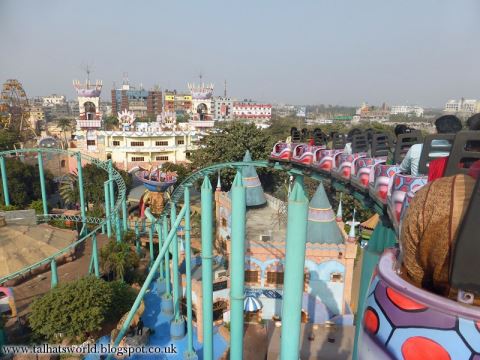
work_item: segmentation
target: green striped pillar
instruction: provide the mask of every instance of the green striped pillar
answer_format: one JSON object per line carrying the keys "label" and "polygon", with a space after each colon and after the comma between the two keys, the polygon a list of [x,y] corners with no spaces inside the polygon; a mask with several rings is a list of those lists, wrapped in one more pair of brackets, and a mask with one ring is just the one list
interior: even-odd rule
{"label": "green striped pillar", "polygon": [[246,189],[243,185],[241,172],[237,172],[231,189],[232,195],[232,227],[231,250],[231,290],[230,294],[231,312],[231,321],[230,330],[231,334],[230,355],[230,360],[243,360],[244,314],[244,272],[245,250],[246,201]]}
{"label": "green striped pillar", "polygon": [[213,360],[213,290],[212,247],[213,243],[212,232],[213,228],[212,195],[212,187],[208,176],[205,176],[201,189],[201,231],[202,253],[202,285],[203,305],[202,310],[203,314],[203,360]]}
{"label": "green striped pillar", "polygon": [[2,156],[0,156],[0,168],[2,180],[2,186],[3,192],[4,202],[6,206],[10,206],[10,202],[8,186],[6,169],[5,158]]}
{"label": "green striped pillar", "polygon": [[284,282],[282,310],[281,347],[280,360],[287,360],[299,359],[302,302],[304,286],[303,276],[304,272],[306,240],[307,236],[308,199],[305,194],[301,181],[295,181],[295,183],[289,197],[288,208],[288,219],[287,228]]}
{"label": "green striped pillar", "polygon": [[46,191],[45,176],[44,178],[43,159],[42,154],[40,151],[38,154],[38,161],[39,171],[40,183],[42,199],[43,211],[44,215],[47,216],[48,214],[48,201]]}

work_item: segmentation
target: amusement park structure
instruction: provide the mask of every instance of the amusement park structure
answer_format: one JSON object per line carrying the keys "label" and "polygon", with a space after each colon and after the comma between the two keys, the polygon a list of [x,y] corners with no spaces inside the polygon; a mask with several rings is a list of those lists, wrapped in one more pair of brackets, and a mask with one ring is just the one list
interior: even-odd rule
{"label": "amusement park structure", "polygon": [[[116,347],[124,340],[130,325],[155,279],[160,286],[155,288],[162,293],[161,314],[171,314],[170,331],[171,338],[187,338],[186,352],[178,356],[185,359],[197,359],[201,350],[204,359],[218,359],[214,354],[212,313],[213,259],[213,192],[209,177],[222,169],[235,169],[237,173],[231,189],[231,215],[230,302],[230,360],[244,359],[245,244],[248,185],[241,172],[246,167],[261,167],[286,172],[294,178],[289,196],[281,324],[280,355],[281,360],[298,360],[301,349],[301,320],[305,255],[308,237],[309,203],[304,187],[304,178],[309,177],[320,182],[329,182],[339,191],[351,194],[365,206],[374,209],[381,218],[364,250],[353,359],[419,359],[424,354],[439,354],[442,359],[476,359],[480,357],[479,309],[463,300],[455,301],[414,286],[401,278],[395,270],[398,265],[397,237],[402,220],[416,191],[426,184],[426,177],[413,177],[399,173],[398,166],[385,164],[385,149],[392,147],[384,135],[376,134],[370,144],[363,134],[354,136],[351,143],[352,156],[341,155],[347,139],[338,135],[333,140],[332,150],[318,136],[313,144],[302,143],[300,134],[294,133],[292,137],[295,141],[275,144],[270,160],[220,163],[198,170],[177,185],[161,212],[156,217],[147,207],[144,214],[149,220],[149,247],[153,249],[153,233],[158,235],[158,254],[156,258],[151,257],[150,270],[127,317],[112,342]],[[68,155],[76,158],[82,214],[72,219],[82,224],[81,238],[70,247],[87,240],[96,241],[96,234],[102,230],[122,241],[121,235],[128,227],[124,181],[108,161],[104,162],[67,150]],[[191,219],[190,188],[202,179],[201,200],[203,298],[203,340],[201,347],[194,347],[194,329],[192,321],[192,261],[185,261],[185,295],[179,291],[180,276],[179,271],[178,228],[183,223],[185,242],[185,259],[191,259]],[[109,179],[104,183],[106,218],[87,218],[84,205],[81,165],[83,161],[90,161],[109,174]],[[480,140],[480,135],[473,132],[461,132],[449,139],[451,147],[446,175],[465,173],[467,169],[458,167],[464,157],[480,159],[480,151],[465,151],[465,143]],[[42,158],[45,153],[64,150],[42,149],[25,149],[0,152],[0,166],[5,202],[8,206],[8,182],[5,169],[5,157],[36,153],[43,185]],[[395,147],[395,156],[398,162],[411,144],[423,142],[425,148],[434,152],[435,136],[421,138],[419,133],[398,138]],[[467,284],[452,280],[464,292],[475,296],[480,286],[478,271],[474,275],[462,263],[456,263],[457,271],[466,271],[471,281]],[[0,282],[19,276],[34,267],[51,263],[52,286],[57,285],[55,254],[39,263],[2,278]],[[480,198],[480,188],[478,180],[462,227],[469,229]],[[471,245],[476,235],[462,231],[457,248]],[[42,184],[43,215],[38,218],[42,220],[57,216],[48,214],[45,189]],[[92,253],[92,272],[99,276],[97,250]],[[166,178],[158,174],[155,189],[161,189]],[[185,296],[186,316],[181,315],[180,302]],[[140,174],[142,179],[154,178],[154,174]],[[352,226],[351,241],[355,239],[355,226]],[[307,153],[311,153],[304,162],[300,160]],[[93,224],[93,230],[87,230],[86,224]],[[427,164],[432,157],[422,159]]]}
{"label": "amusement park structure", "polygon": [[24,140],[30,139],[36,136],[34,129],[33,124],[30,124],[29,116],[30,116],[28,99],[25,91],[19,81],[14,79],[10,79],[3,83],[0,101],[0,128],[4,128],[19,132]]}

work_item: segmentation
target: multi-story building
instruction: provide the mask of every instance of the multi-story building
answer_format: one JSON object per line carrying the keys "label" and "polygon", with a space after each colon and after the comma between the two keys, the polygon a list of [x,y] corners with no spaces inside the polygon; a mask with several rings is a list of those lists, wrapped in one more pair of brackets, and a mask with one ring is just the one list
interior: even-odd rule
{"label": "multi-story building", "polygon": [[148,91],[142,88],[138,89],[131,86],[127,83],[124,83],[120,89],[112,89],[111,93],[112,103],[112,113],[115,114],[119,113],[125,110],[134,112],[137,118],[156,118],[156,116],[161,114],[163,106],[162,96],[162,92],[156,89]]}
{"label": "multi-story building", "polygon": [[249,101],[244,101],[242,102],[234,102],[233,107],[233,117],[236,119],[264,120],[263,121],[271,119],[272,109],[272,104],[260,104],[255,102]]}
{"label": "multi-story building", "polygon": [[449,100],[445,105],[444,112],[451,113],[461,113],[472,114],[476,112],[477,110],[477,100],[471,99],[466,99],[462,98],[459,100]]}
{"label": "multi-story building", "polygon": [[179,93],[175,90],[171,91],[167,90],[164,93],[164,108],[166,112],[190,113],[192,108],[192,95],[187,93]]}
{"label": "multi-story building", "polygon": [[419,106],[401,105],[395,105],[397,106],[392,106],[390,110],[390,114],[395,115],[406,115],[406,116],[410,115],[414,115],[417,117],[423,117],[424,113],[424,109],[423,108]]}
{"label": "multi-story building", "polygon": [[58,105],[62,105],[66,103],[66,99],[65,96],[61,95],[53,94],[54,95],[47,96],[42,98],[44,107],[48,107]]}
{"label": "multi-story building", "polygon": [[353,122],[366,121],[376,121],[380,122],[387,121],[389,118],[390,112],[387,105],[384,103],[381,107],[377,107],[366,104],[368,103],[363,103],[360,108],[356,109],[356,115],[353,119]]}
{"label": "multi-story building", "polygon": [[214,115],[214,119],[218,121],[233,120],[233,107],[235,100],[231,98],[221,97],[216,97],[214,98],[213,99],[213,105],[214,109],[213,111]]}

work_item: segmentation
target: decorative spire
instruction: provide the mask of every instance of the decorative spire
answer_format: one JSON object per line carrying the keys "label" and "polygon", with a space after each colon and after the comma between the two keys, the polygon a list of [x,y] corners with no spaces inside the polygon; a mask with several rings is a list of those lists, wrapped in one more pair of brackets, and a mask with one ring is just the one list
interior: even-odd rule
{"label": "decorative spire", "polygon": [[354,208],[352,221],[348,222],[349,226],[350,224],[350,229],[348,237],[348,241],[351,242],[355,242],[356,240],[356,238],[355,227],[360,223],[355,221],[356,208],[355,210]]}
{"label": "decorative spire", "polygon": [[340,199],[337,211],[336,217],[336,221],[338,222],[342,222],[343,220],[343,214],[342,203],[343,193],[340,194]]}
{"label": "decorative spire", "polygon": [[[257,174],[254,166],[251,165],[247,166],[243,166],[241,171],[242,173],[244,186],[247,188],[246,191],[247,201],[246,199],[247,206],[257,206],[265,204],[266,200],[261,183]],[[247,150],[243,159],[243,162],[253,162],[249,151]]]}
{"label": "decorative spire", "polygon": [[335,214],[328,199],[322,182],[320,183],[309,205],[307,239],[307,243],[334,244],[343,244],[344,239],[336,222],[335,221]]}
{"label": "decorative spire", "polygon": [[221,191],[221,183],[220,174],[220,170],[218,171],[218,175],[217,182],[216,191]]}

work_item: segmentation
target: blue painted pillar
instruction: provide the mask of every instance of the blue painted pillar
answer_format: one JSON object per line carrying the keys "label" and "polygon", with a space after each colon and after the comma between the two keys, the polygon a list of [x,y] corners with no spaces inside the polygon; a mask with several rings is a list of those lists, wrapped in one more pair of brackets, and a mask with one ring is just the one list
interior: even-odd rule
{"label": "blue painted pillar", "polygon": [[187,311],[186,315],[187,323],[187,350],[184,355],[184,358],[189,359],[196,359],[197,357],[194,351],[193,346],[193,338],[192,315],[192,290],[191,267],[191,253],[190,222],[190,184],[186,184],[184,191],[184,206],[186,210],[185,213],[185,257],[186,271],[186,299]]}
{"label": "blue painted pillar", "polygon": [[205,176],[201,189],[201,219],[202,277],[202,285],[203,305],[202,309],[203,315],[203,360],[213,360],[213,286],[212,251],[213,243],[212,232],[213,228],[212,213],[212,187],[208,176]]}
{"label": "blue painted pillar", "polygon": [[109,194],[110,194],[108,182],[107,180],[105,183],[104,181],[104,186],[105,206],[105,215],[106,217],[107,235],[110,240],[112,234],[111,223],[110,203]]}
{"label": "blue painted pillar", "polygon": [[301,313],[304,284],[303,278],[304,274],[305,254],[307,231],[308,198],[306,197],[303,186],[296,180],[289,197],[285,263],[285,275],[282,306],[281,352],[280,360],[299,359],[300,347]]}
{"label": "blue painted pillar", "polygon": [[6,169],[5,158],[2,156],[0,156],[0,168],[2,180],[2,185],[4,200],[6,206],[10,206],[10,201],[9,194]]}
{"label": "blue painted pillar", "polygon": [[232,196],[232,214],[231,265],[231,290],[230,294],[231,312],[231,322],[230,329],[231,333],[230,360],[243,360],[244,318],[244,272],[245,250],[246,201],[246,189],[243,185],[241,172],[237,172],[231,188]]}
{"label": "blue painted pillar", "polygon": [[79,152],[76,154],[77,162],[77,177],[78,181],[79,193],[80,208],[82,220],[82,225],[85,226],[86,222],[86,210],[84,194],[83,173],[81,157],[81,155]]}
{"label": "blue painted pillar", "polygon": [[40,151],[38,154],[38,161],[39,171],[40,183],[42,199],[43,211],[45,216],[49,215],[48,214],[48,201],[46,192],[45,177],[44,179],[43,159],[42,154]]}
{"label": "blue painted pillar", "polygon": [[92,236],[92,250],[93,264],[95,276],[98,278],[100,277],[99,266],[98,254],[97,245],[97,241],[96,234],[95,232]]}
{"label": "blue painted pillar", "polygon": [[58,283],[58,279],[57,266],[55,259],[52,259],[51,262],[51,288],[52,288],[56,287]]}

